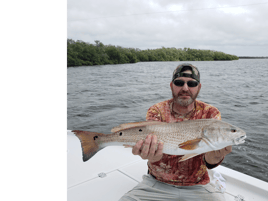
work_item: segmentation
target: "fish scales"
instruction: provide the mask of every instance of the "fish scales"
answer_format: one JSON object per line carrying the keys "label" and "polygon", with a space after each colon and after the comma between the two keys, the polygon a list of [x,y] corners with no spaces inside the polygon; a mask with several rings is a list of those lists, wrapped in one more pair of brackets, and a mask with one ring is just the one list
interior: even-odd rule
{"label": "fish scales", "polygon": [[140,140],[145,140],[149,134],[156,135],[159,142],[163,142],[163,153],[175,155],[184,155],[183,160],[185,160],[205,152],[222,149],[227,146],[243,143],[246,137],[246,133],[239,128],[223,121],[212,119],[201,119],[197,120],[189,120],[175,123],[157,122],[159,121],[138,122],[122,124],[112,129],[113,134],[104,134],[87,131],[73,131],[80,140],[81,142],[83,153],[83,160],[86,161],[101,149],[107,146],[117,145],[124,145],[133,146]]}

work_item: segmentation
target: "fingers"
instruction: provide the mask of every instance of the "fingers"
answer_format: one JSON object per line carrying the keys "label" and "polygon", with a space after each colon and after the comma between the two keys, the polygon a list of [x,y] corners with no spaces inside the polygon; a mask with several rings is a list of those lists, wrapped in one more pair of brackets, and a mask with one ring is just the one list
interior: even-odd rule
{"label": "fingers", "polygon": [[225,150],[226,154],[228,154],[232,152],[232,146],[228,146],[224,148],[226,149]]}
{"label": "fingers", "polygon": [[148,152],[147,158],[150,160],[151,159],[155,156],[155,154],[157,143],[157,138],[154,134],[154,136],[152,136],[151,141],[150,148]]}
{"label": "fingers", "polygon": [[141,151],[140,150],[143,144],[143,140],[139,140],[134,147],[133,146],[132,153],[135,155],[140,155]]}
{"label": "fingers", "polygon": [[155,154],[156,157],[159,157],[163,155],[163,151],[162,153],[163,149],[163,146],[164,148],[163,143],[164,142],[159,142],[157,150]]}
{"label": "fingers", "polygon": [[224,157],[228,154],[232,152],[232,146],[228,146],[220,150],[214,151],[215,157]]}
{"label": "fingers", "polygon": [[147,159],[148,157],[149,150],[151,146],[152,136],[150,135],[148,135],[145,140],[141,153],[141,157],[144,159]]}
{"label": "fingers", "polygon": [[133,146],[132,153],[135,155],[140,155],[142,159],[147,159],[150,161],[157,161],[161,159],[163,154],[162,152],[163,150],[163,143],[160,142],[157,147],[157,136],[149,134],[146,138],[144,142],[142,140],[138,141],[134,147]]}
{"label": "fingers", "polygon": [[224,157],[225,156],[230,153],[231,153],[232,149],[232,146],[228,146],[220,150],[219,151],[219,155]]}

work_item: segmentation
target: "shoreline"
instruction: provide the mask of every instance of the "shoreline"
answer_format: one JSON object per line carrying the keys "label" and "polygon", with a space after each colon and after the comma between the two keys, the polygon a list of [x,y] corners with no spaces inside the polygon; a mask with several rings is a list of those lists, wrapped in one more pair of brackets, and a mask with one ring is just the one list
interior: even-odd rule
{"label": "shoreline", "polygon": [[246,56],[238,56],[240,60],[241,59],[268,59],[268,56],[264,57],[266,56],[260,57]]}

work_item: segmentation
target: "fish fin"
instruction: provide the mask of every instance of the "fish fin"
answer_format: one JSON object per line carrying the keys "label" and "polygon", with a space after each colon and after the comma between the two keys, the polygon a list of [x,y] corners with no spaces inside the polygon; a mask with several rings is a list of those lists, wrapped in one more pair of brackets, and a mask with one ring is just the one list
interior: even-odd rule
{"label": "fish fin", "polygon": [[134,146],[129,145],[125,144],[122,145],[126,148],[133,148]]}
{"label": "fish fin", "polygon": [[83,154],[83,161],[85,162],[95,155],[101,149],[96,141],[97,141],[97,138],[101,136],[105,136],[105,134],[93,132],[88,131],[72,130],[72,131],[79,139],[80,140]]}
{"label": "fish fin", "polygon": [[165,122],[153,121],[145,121],[141,122],[137,122],[122,124],[111,129],[111,132],[114,132],[112,133],[127,129],[137,127],[141,127],[149,125],[155,125],[166,124]]}
{"label": "fish fin", "polygon": [[197,148],[199,144],[199,142],[203,139],[197,138],[199,139],[189,140],[187,141],[180,144],[179,143],[179,148],[187,150],[193,150]]}
{"label": "fish fin", "polygon": [[178,162],[181,162],[187,160],[196,156],[200,154],[196,153],[190,153],[192,154],[187,154],[182,157]]}

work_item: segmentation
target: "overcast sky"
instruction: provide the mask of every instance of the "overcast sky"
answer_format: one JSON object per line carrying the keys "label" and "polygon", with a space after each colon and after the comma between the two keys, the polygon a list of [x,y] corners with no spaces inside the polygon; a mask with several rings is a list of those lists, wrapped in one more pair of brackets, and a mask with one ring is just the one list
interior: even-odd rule
{"label": "overcast sky", "polygon": [[68,30],[68,38],[75,40],[80,40],[91,43],[98,40],[107,45],[109,44],[143,49],[152,49],[164,47],[169,47],[182,48],[187,47],[197,49],[207,49],[219,51],[240,56],[268,56],[268,1],[262,0],[218,0],[216,1],[210,0],[114,0],[68,0],[67,14],[68,18],[67,28]]}

